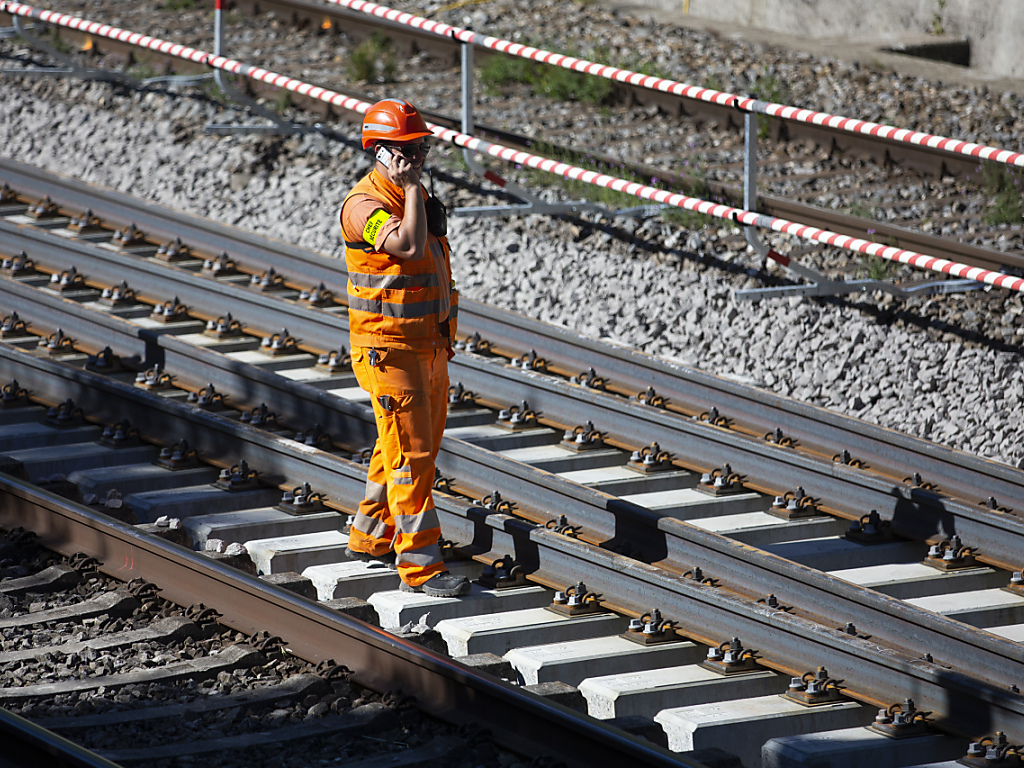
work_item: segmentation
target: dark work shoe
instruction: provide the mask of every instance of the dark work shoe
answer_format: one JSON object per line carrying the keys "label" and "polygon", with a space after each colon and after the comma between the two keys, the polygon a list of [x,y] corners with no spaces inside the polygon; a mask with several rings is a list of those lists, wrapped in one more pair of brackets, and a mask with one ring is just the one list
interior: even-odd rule
{"label": "dark work shoe", "polygon": [[345,551],[346,557],[351,560],[356,560],[370,564],[378,563],[383,565],[392,570],[397,570],[396,557],[395,552],[389,552],[382,556],[376,557],[366,553],[359,552],[352,550],[346,546]]}
{"label": "dark work shoe", "polygon": [[403,581],[400,585],[400,590],[406,592],[420,592],[433,597],[457,597],[467,594],[470,590],[470,584],[467,578],[462,576],[456,576],[448,572],[444,572],[435,575],[419,586],[411,586]]}

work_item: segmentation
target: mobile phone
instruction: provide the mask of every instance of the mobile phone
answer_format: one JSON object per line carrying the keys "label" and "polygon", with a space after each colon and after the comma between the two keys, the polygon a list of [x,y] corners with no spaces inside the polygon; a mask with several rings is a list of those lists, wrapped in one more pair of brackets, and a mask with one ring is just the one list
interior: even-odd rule
{"label": "mobile phone", "polygon": [[376,159],[383,164],[386,168],[390,168],[391,160],[391,153],[383,146],[379,146],[376,151]]}

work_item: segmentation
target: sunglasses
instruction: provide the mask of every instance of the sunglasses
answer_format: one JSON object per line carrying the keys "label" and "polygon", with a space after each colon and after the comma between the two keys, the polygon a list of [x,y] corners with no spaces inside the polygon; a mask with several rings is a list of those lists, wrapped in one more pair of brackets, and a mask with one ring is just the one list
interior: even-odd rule
{"label": "sunglasses", "polygon": [[430,150],[430,144],[417,144],[397,146],[389,144],[388,149],[393,153],[401,154],[407,160],[412,160],[419,156],[426,158]]}

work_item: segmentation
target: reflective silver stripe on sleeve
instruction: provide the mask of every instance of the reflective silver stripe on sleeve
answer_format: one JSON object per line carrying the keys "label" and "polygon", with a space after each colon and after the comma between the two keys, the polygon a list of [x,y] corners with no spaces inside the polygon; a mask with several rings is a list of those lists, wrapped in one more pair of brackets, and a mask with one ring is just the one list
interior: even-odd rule
{"label": "reflective silver stripe on sleeve", "polygon": [[421,567],[427,567],[444,562],[439,547],[436,543],[410,551],[405,552],[398,556],[398,560],[399,564],[406,564]]}
{"label": "reflective silver stripe on sleeve", "polygon": [[432,300],[406,304],[366,299],[349,294],[348,299],[349,309],[359,311],[381,315],[385,317],[400,319],[410,319],[426,317],[435,314],[438,310],[438,300]]}
{"label": "reflective silver stripe on sleeve", "polygon": [[370,538],[381,539],[386,536],[388,527],[385,522],[376,518],[365,515],[358,512],[352,524],[352,527]]}
{"label": "reflective silver stripe on sleeve", "polygon": [[439,522],[435,507],[432,507],[418,514],[408,515],[393,515],[393,521],[398,533],[410,535],[435,528],[439,528]]}
{"label": "reflective silver stripe on sleeve", "polygon": [[349,272],[349,280],[353,286],[366,288],[402,290],[412,288],[424,288],[437,286],[437,277],[434,273],[419,275],[373,274]]}
{"label": "reflective silver stripe on sleeve", "polygon": [[364,494],[366,500],[374,502],[381,502],[386,496],[386,486],[367,479]]}

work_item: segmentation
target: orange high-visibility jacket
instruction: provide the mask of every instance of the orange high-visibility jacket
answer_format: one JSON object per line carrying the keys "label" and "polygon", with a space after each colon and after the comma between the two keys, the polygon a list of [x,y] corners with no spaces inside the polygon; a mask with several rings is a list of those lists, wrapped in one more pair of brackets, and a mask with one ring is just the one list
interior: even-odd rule
{"label": "orange high-visibility jacket", "polygon": [[[369,196],[380,203],[379,208],[400,219],[404,212],[405,195],[403,190],[374,169],[354,186],[343,202],[340,217],[341,227],[346,246],[346,261],[349,277],[347,289],[349,306],[350,342],[352,347],[385,347],[403,349],[446,348],[455,337],[458,296],[451,279],[450,251],[447,239],[427,233],[426,254],[417,261],[403,261],[375,248],[373,241],[382,224],[383,215],[371,217],[371,222],[355,221],[351,211],[355,206],[346,204],[356,196]],[[450,306],[447,319],[447,336],[443,332],[444,292],[450,291]]]}

